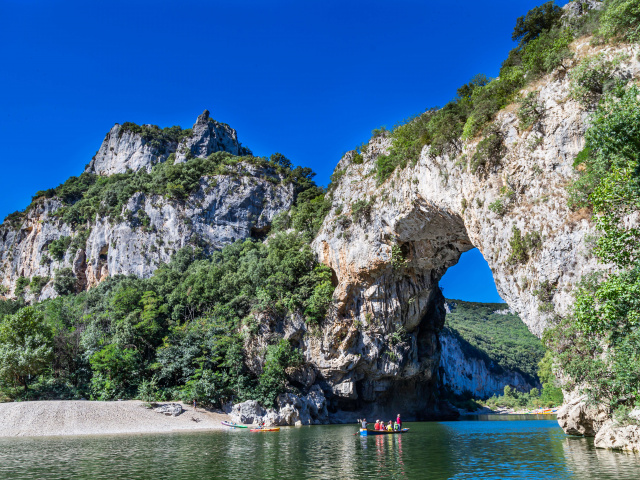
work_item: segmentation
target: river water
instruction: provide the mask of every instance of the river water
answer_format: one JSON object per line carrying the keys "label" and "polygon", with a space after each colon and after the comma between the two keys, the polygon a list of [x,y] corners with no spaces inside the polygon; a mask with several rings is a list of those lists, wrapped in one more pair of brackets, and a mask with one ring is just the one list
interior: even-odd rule
{"label": "river water", "polygon": [[0,479],[239,479],[243,480],[260,479],[470,479],[640,479],[640,455],[594,449],[593,440],[566,436],[553,419],[536,420],[521,416],[490,416],[450,422],[406,423],[410,430],[406,435],[359,437],[356,425],[342,425],[284,428],[279,433],[252,433],[244,429],[211,432],[93,437],[4,438],[0,442]]}

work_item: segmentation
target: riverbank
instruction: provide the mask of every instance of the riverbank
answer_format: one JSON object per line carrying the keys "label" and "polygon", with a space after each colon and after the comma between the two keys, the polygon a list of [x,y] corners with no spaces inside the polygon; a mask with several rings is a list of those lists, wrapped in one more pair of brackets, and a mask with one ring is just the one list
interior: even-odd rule
{"label": "riverbank", "polygon": [[556,415],[559,407],[555,407],[551,409],[547,408],[531,409],[523,408],[517,409],[510,407],[497,407],[491,408],[487,406],[484,406],[474,411],[470,411],[465,409],[458,409],[461,415],[493,415],[491,414],[500,415]]}
{"label": "riverbank", "polygon": [[97,402],[93,401],[31,401],[31,402],[0,403],[0,437],[47,436],[84,435],[134,434],[147,433],[166,433],[180,431],[194,431],[224,429],[220,422],[230,418],[225,414],[200,410],[194,412],[193,407],[182,403],[183,413],[174,417],[155,412],[148,404],[138,401]]}

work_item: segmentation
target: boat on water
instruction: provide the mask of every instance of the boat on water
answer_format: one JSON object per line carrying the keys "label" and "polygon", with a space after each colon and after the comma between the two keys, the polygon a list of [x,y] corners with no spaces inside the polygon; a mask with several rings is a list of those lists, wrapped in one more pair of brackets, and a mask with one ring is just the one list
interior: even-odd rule
{"label": "boat on water", "polygon": [[235,424],[235,423],[227,421],[222,421],[221,424],[228,427],[233,428],[248,428],[248,426],[246,425]]}
{"label": "boat on water", "polygon": [[252,432],[275,432],[280,431],[280,427],[266,427],[264,428],[253,428],[249,430]]}
{"label": "boat on water", "polygon": [[409,428],[404,428],[400,430],[389,431],[385,430],[378,430],[360,429],[360,435],[363,436],[387,435],[389,435],[407,433],[409,430]]}

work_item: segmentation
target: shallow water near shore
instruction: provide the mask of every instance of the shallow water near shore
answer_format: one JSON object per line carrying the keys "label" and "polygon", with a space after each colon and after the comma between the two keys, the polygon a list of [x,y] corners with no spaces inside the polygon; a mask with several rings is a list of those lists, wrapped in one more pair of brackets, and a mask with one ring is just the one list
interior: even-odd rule
{"label": "shallow water near shore", "polygon": [[566,436],[553,419],[540,420],[532,416],[502,416],[470,417],[454,422],[406,423],[411,432],[402,435],[366,437],[355,435],[357,425],[340,425],[286,428],[277,433],[252,433],[243,429],[211,432],[91,437],[0,438],[0,478],[5,479],[243,479],[368,479],[373,478],[406,479],[529,479],[636,479],[640,477],[640,455],[594,449],[593,440]]}

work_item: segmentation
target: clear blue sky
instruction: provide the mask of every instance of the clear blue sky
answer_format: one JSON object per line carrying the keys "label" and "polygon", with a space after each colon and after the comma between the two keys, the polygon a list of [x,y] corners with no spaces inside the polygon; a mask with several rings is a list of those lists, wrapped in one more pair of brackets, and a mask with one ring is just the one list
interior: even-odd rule
{"label": "clear blue sky", "polygon": [[495,76],[513,43],[510,38],[515,19],[543,1],[522,0],[430,2],[424,0],[310,1],[120,0],[101,2],[66,0],[0,0],[0,139],[2,143],[0,218],[27,205],[35,191],[58,185],[72,175],[80,174],[113,124],[127,121],[189,127],[206,107],[214,118],[237,129],[240,141],[261,156],[278,151],[318,172],[317,182],[325,185],[341,154],[369,138],[372,128],[392,124],[429,107],[444,104],[455,95],[456,88],[480,72]]}
{"label": "clear blue sky", "polygon": [[458,264],[449,268],[442,278],[440,282],[445,298],[479,302],[486,302],[503,303],[504,301],[499,295],[496,288],[491,271],[481,252],[476,248],[462,254]]}

